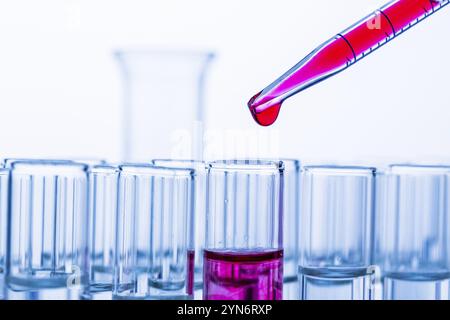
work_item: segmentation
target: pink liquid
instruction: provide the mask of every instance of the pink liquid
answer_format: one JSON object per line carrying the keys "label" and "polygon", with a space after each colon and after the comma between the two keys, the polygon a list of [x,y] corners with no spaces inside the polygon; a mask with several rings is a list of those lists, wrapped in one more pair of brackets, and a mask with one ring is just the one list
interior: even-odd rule
{"label": "pink liquid", "polygon": [[259,125],[264,126],[269,126],[275,122],[277,118],[281,108],[282,102],[276,103],[259,112],[257,110],[257,105],[253,105],[253,103],[257,97],[261,94],[261,92],[252,97],[253,98],[249,101],[248,105],[252,115],[254,119]]}
{"label": "pink liquid", "polygon": [[255,121],[262,126],[269,126],[276,121],[283,101],[291,96],[312,86],[344,70],[380,47],[422,20],[447,5],[449,1],[440,2],[433,0],[397,0],[389,3],[370,16],[337,35],[316,49],[309,55],[290,70],[265,89],[251,98],[247,105]]}
{"label": "pink liquid", "polygon": [[204,250],[204,285],[203,298],[206,300],[282,300],[283,273],[283,250],[239,251],[229,251],[225,250],[221,251]]}
{"label": "pink liquid", "polygon": [[186,292],[189,295],[193,295],[194,291],[194,271],[195,251],[193,250],[187,250],[187,268],[186,273],[187,275]]}

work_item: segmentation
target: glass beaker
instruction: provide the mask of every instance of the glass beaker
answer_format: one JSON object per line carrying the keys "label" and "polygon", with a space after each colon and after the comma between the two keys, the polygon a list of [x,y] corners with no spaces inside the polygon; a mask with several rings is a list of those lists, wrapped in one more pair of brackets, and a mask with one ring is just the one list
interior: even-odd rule
{"label": "glass beaker", "polygon": [[205,79],[207,68],[214,55],[208,52],[171,51],[151,50],[123,50],[115,53],[120,68],[123,81],[123,101],[124,105],[122,117],[123,125],[122,160],[127,161],[149,161],[154,158],[189,159],[202,160],[203,148],[203,124],[205,117],[205,111],[203,98]]}

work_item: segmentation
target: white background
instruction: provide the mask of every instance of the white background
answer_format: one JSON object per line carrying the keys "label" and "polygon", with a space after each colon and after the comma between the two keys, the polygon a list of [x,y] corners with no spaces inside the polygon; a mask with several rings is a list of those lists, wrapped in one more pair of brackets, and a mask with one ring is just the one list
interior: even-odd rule
{"label": "white background", "polygon": [[[54,1],[16,0],[0,2],[0,157],[98,157],[113,159],[119,158],[120,140],[121,83],[117,66],[111,54],[114,48],[132,46],[214,50],[218,55],[209,73],[207,90],[208,126],[221,129],[257,129],[245,105],[250,96],[267,85],[321,43],[383,4],[385,0],[264,1],[260,0],[167,0],[163,1],[113,0]],[[448,78],[450,71],[450,8],[446,8],[345,72],[287,101],[273,130],[281,137],[280,155],[300,158],[348,161],[376,161],[383,159],[417,160],[422,159],[450,159],[450,90]]]}

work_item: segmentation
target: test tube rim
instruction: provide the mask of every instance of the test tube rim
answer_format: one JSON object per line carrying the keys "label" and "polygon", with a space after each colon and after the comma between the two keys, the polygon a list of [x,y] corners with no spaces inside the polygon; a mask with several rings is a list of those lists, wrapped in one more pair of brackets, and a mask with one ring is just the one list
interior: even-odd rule
{"label": "test tube rim", "polygon": [[73,160],[65,159],[51,159],[31,158],[21,158],[17,157],[19,158],[6,158],[2,159],[2,163],[4,168],[11,168],[11,165],[15,162],[51,162],[66,163],[70,163],[74,162]]}
{"label": "test tube rim", "polygon": [[391,175],[403,176],[407,175],[416,176],[420,175],[431,176],[442,176],[450,174],[450,165],[434,165],[412,164],[391,164],[387,173]]}
{"label": "test tube rim", "polygon": [[270,161],[279,161],[283,162],[284,166],[284,170],[287,171],[293,169],[294,171],[298,171],[301,167],[301,160],[294,158],[275,158],[277,159],[271,158],[260,158],[257,160]]}
{"label": "test tube rim", "polygon": [[227,172],[242,172],[263,174],[266,173],[270,174],[283,172],[285,168],[284,166],[284,162],[280,160],[273,160],[251,159],[237,159],[233,160],[216,160],[208,163],[208,170]]}
{"label": "test tube rim", "polygon": [[377,173],[377,169],[374,167],[361,166],[357,166],[329,165],[310,165],[309,166],[305,166],[302,170],[304,174],[323,174],[331,176],[373,176]]}
{"label": "test tube rim", "polygon": [[81,159],[83,158],[77,159],[65,159],[53,158],[55,159],[49,158],[45,159],[35,158],[4,158],[2,159],[1,160],[1,165],[5,168],[9,168],[13,162],[22,161],[30,161],[37,162],[35,161],[50,162],[71,163],[75,163],[87,165],[87,166],[92,167],[98,165],[106,165],[109,163],[104,159],[86,159],[88,158]]}
{"label": "test tube rim", "polygon": [[48,175],[81,174],[85,175],[88,170],[88,165],[71,161],[53,160],[18,160],[10,163],[10,167],[12,174],[18,174],[33,175],[37,174]]}
{"label": "test tube rim", "polygon": [[100,159],[91,158],[93,159],[85,158],[76,158],[72,159],[68,159],[68,161],[77,162],[75,163],[80,163],[90,166],[88,167],[101,166],[105,166],[109,165],[107,161],[104,159],[98,158]]}
{"label": "test tube rim", "polygon": [[118,167],[112,165],[108,165],[107,164],[103,165],[96,165],[92,167],[89,169],[89,173],[96,175],[97,174],[106,174],[111,175],[118,174],[120,171]]}
{"label": "test tube rim", "polygon": [[125,164],[119,166],[120,175],[127,175],[138,176],[142,175],[149,176],[155,176],[178,177],[192,177],[196,175],[196,170],[189,168],[179,168],[171,167],[157,166],[150,164]]}
{"label": "test tube rim", "polygon": [[[155,166],[161,166],[171,168],[175,168],[192,169],[197,170],[201,168],[205,170],[207,169],[207,164],[206,162],[201,160],[185,159],[152,159],[152,164]],[[190,164],[192,165],[187,165]]]}

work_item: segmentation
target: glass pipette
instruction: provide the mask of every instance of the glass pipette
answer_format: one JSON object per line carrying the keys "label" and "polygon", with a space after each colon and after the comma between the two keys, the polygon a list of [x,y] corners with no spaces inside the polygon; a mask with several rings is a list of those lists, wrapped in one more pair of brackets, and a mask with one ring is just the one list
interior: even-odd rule
{"label": "glass pipette", "polygon": [[274,123],[278,116],[281,105],[284,100],[346,69],[423,20],[449,4],[450,0],[393,0],[347,29],[321,45],[270,85],[250,99],[248,106],[256,122],[263,126],[268,126]]}

